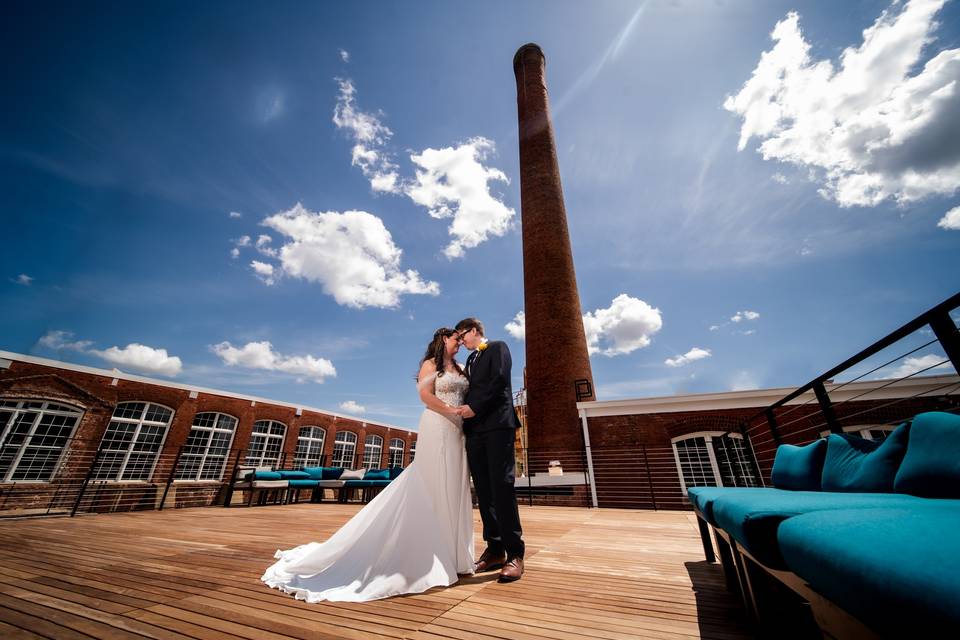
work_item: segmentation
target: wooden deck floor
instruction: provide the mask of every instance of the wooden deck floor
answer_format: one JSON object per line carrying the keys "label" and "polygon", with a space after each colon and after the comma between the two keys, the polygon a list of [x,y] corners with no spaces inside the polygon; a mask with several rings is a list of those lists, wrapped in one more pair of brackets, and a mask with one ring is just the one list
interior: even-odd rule
{"label": "wooden deck floor", "polygon": [[407,638],[434,640],[438,637],[523,640],[582,638],[703,638],[732,639],[749,637],[736,604],[725,590],[719,566],[704,562],[693,516],[686,513],[545,507],[520,507],[528,549],[526,574],[520,582],[499,585],[490,573],[423,594],[360,604],[333,603],[307,604],[260,584],[259,577],[277,549],[326,538],[359,509],[355,505],[301,504],[244,509],[205,508],[0,522],[0,637],[5,638],[319,638]]}

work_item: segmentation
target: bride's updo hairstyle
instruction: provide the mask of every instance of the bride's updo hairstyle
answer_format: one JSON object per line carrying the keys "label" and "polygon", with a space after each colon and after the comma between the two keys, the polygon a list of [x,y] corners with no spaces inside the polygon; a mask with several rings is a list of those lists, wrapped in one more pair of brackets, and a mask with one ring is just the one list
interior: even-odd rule
{"label": "bride's updo hairstyle", "polygon": [[[443,376],[445,372],[444,364],[445,344],[443,340],[458,333],[453,329],[445,327],[441,327],[435,332],[431,341],[428,345],[425,353],[421,360],[421,366],[425,361],[432,360],[436,367],[438,378]],[[453,362],[454,366],[459,373],[463,376],[463,371],[455,359]]]}

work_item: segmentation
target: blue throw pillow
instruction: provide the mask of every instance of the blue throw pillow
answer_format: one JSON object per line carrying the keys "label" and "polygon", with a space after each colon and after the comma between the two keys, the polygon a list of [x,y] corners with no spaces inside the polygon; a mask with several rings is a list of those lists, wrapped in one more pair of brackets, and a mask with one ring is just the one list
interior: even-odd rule
{"label": "blue throw pillow", "polygon": [[822,476],[822,491],[871,492],[893,492],[894,480],[907,448],[909,427],[907,422],[897,428],[883,441],[869,440],[851,435],[831,434],[827,440],[827,449]]}
{"label": "blue throw pillow", "polygon": [[827,446],[826,440],[821,439],[804,446],[780,445],[776,452],[772,473],[773,486],[780,489],[810,491],[819,491],[821,487],[821,478]]}
{"label": "blue throw pillow", "polygon": [[368,470],[364,476],[364,480],[390,480],[389,469],[379,469],[377,470]]}
{"label": "blue throw pillow", "polygon": [[307,473],[311,479],[318,480],[322,479],[323,471],[323,467],[306,467],[302,470]]}
{"label": "blue throw pillow", "polygon": [[310,476],[308,472],[297,470],[281,470],[277,473],[280,473],[281,479],[294,480],[301,480],[310,479]]}
{"label": "blue throw pillow", "polygon": [[322,480],[338,480],[343,472],[343,468],[335,467],[324,467],[322,471]]}
{"label": "blue throw pillow", "polygon": [[389,476],[391,480],[397,478],[403,470],[403,467],[389,467]]}
{"label": "blue throw pillow", "polygon": [[894,481],[894,491],[904,493],[927,498],[960,498],[960,416],[942,412],[929,412],[916,415],[912,422],[907,450]]}
{"label": "blue throw pillow", "polygon": [[282,478],[280,472],[272,471],[256,471],[254,475],[254,480],[281,480]]}

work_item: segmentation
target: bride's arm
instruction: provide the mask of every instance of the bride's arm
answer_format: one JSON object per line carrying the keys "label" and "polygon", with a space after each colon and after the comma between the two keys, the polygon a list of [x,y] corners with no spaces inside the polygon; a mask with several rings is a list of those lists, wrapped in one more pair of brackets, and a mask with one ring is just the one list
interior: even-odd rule
{"label": "bride's arm", "polygon": [[428,360],[423,362],[418,375],[418,383],[417,385],[420,398],[427,408],[439,413],[450,415],[459,415],[457,407],[452,407],[438,398],[435,394],[435,382],[437,375],[436,366],[433,361]]}

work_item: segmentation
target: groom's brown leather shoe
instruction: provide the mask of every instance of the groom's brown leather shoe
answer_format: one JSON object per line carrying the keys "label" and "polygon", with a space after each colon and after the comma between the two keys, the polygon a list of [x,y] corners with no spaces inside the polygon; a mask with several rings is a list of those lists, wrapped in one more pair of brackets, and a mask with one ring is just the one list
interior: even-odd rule
{"label": "groom's brown leather shoe", "polygon": [[487,549],[483,553],[478,561],[474,564],[474,571],[477,573],[499,569],[503,566],[506,559],[506,552],[495,553]]}
{"label": "groom's brown leather shoe", "polygon": [[512,582],[520,579],[523,575],[524,569],[523,559],[520,557],[510,557],[503,566],[500,572],[498,582]]}

